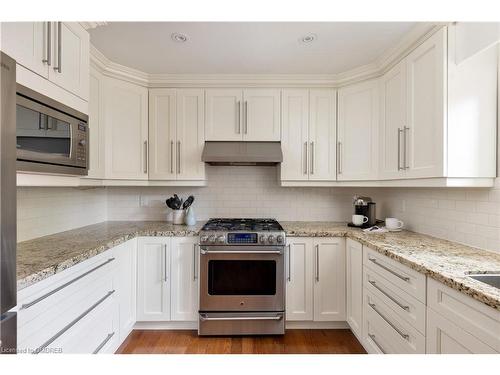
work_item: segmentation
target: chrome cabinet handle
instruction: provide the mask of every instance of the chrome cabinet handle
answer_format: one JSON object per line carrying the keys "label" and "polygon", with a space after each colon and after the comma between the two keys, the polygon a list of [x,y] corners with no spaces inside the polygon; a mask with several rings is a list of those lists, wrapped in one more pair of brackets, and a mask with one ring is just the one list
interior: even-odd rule
{"label": "chrome cabinet handle", "polygon": [[164,282],[166,282],[168,281],[168,277],[167,268],[168,268],[167,261],[167,246],[168,245],[164,244],[161,246],[163,247],[164,259]]}
{"label": "chrome cabinet handle", "polygon": [[200,254],[202,255],[217,254],[261,254],[265,255],[270,254],[282,254],[282,251],[278,250],[260,251],[226,251],[220,250],[222,251],[214,250],[208,250],[200,249]]}
{"label": "chrome cabinet handle", "polygon": [[319,245],[317,245],[315,246],[316,250],[316,280],[318,283],[320,279],[319,264]]}
{"label": "chrome cabinet handle", "polygon": [[49,21],[50,22],[45,22],[46,24],[47,29],[46,40],[45,39],[46,45],[46,55],[44,59],[42,59],[42,62],[47,64],[49,67],[51,64],[51,31],[52,27],[51,26],[51,22]]}
{"label": "chrome cabinet handle", "polygon": [[371,334],[368,334],[371,339],[377,347],[382,353],[382,354],[386,354],[386,353],[383,349],[378,343],[376,340],[375,335]]}
{"label": "chrome cabinet handle", "polygon": [[84,273],[73,279],[45,294],[30,302],[21,305],[20,309],[26,309],[38,303],[52,295],[72,284],[100,268],[115,260],[115,258],[109,258],[108,260],[97,266]]}
{"label": "chrome cabinet handle", "polygon": [[62,44],[61,34],[62,28],[62,22],[58,21],[60,22],[57,22],[57,66],[54,66],[53,70],[59,73],[63,72],[62,71],[62,56],[61,58]]}
{"label": "chrome cabinet handle", "polygon": [[148,173],[148,141],[144,141],[144,169],[143,171],[145,174]]}
{"label": "chrome cabinet handle", "polygon": [[304,174],[307,175],[308,169],[308,142],[304,142],[305,152]]}
{"label": "chrome cabinet handle", "polygon": [[248,101],[245,101],[245,117],[245,121],[244,126],[245,124],[244,130],[244,134],[248,134]]}
{"label": "chrome cabinet handle", "polygon": [[114,336],[115,332],[111,332],[113,333],[108,334],[106,338],[99,345],[93,352],[92,354],[97,354],[107,343],[110,339]]}
{"label": "chrome cabinet handle", "polygon": [[177,141],[177,173],[180,174],[181,172],[181,141]]}
{"label": "chrome cabinet handle", "polygon": [[193,281],[196,281],[197,279],[197,275],[196,258],[196,249],[198,245],[197,244],[193,244]]}
{"label": "chrome cabinet handle", "polygon": [[311,142],[310,147],[311,157],[310,155],[311,163],[311,174],[314,174],[314,142]]}
{"label": "chrome cabinet handle", "polygon": [[283,318],[281,315],[277,316],[269,316],[271,317],[263,316],[259,316],[237,317],[209,317],[205,315],[200,315],[200,320],[207,321],[239,321],[260,320],[280,320]]}
{"label": "chrome cabinet handle", "polygon": [[338,162],[338,174],[342,174],[342,170],[341,155],[341,150],[342,142],[339,141],[337,144]]}
{"label": "chrome cabinet handle", "polygon": [[175,141],[171,140],[170,145],[170,155],[171,159],[170,160],[170,171],[172,175],[174,172],[173,166],[174,152],[174,142]]}
{"label": "chrome cabinet handle", "polygon": [[408,127],[404,126],[403,130],[404,144],[404,153],[403,158],[404,162],[403,169],[409,169],[409,165],[407,165],[407,134],[406,136],[407,130],[411,129]]}
{"label": "chrome cabinet handle", "polygon": [[403,338],[406,340],[410,339],[409,338],[409,335],[404,333],[400,330],[390,321],[377,309],[375,304],[373,303],[368,303],[371,308],[385,321]]}
{"label": "chrome cabinet handle", "polygon": [[403,276],[394,271],[387,267],[379,263],[378,262],[377,260],[373,258],[369,258],[369,260],[378,266],[389,272],[395,276],[407,282],[411,279],[410,278],[405,276]]}
{"label": "chrome cabinet handle", "polygon": [[288,274],[288,278],[287,278],[290,283],[291,280],[291,246],[292,245],[288,244]]}
{"label": "chrome cabinet handle", "polygon": [[105,296],[100,299],[72,321],[59,331],[53,336],[34,351],[34,354],[38,354],[42,351],[67,331],[77,323],[108,298],[116,291],[114,290],[108,292]]}
{"label": "chrome cabinet handle", "polygon": [[409,306],[406,306],[402,304],[392,296],[377,285],[375,281],[371,280],[369,280],[367,281],[383,294],[391,300],[400,307],[400,308],[404,310],[409,311]]}
{"label": "chrome cabinet handle", "polygon": [[398,154],[398,170],[402,170],[405,169],[401,167],[401,133],[404,131],[400,128],[397,129],[398,133],[398,137],[397,135],[398,141],[398,152],[397,150]]}
{"label": "chrome cabinet handle", "polygon": [[241,101],[237,101],[236,108],[237,106],[237,134],[241,134]]}

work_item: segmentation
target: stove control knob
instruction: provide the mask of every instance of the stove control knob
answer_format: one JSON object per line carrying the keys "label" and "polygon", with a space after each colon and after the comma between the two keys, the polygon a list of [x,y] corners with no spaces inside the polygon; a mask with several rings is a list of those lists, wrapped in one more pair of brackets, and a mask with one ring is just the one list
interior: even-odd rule
{"label": "stove control knob", "polygon": [[217,243],[222,244],[226,243],[225,242],[225,238],[224,235],[221,235],[217,236]]}
{"label": "stove control knob", "polygon": [[259,239],[259,243],[264,244],[266,242],[266,238],[265,235],[260,235]]}
{"label": "stove control knob", "polygon": [[284,243],[284,239],[282,235],[278,235],[276,239],[277,239],[277,243],[279,244],[283,244]]}
{"label": "stove control knob", "polygon": [[213,243],[217,242],[216,241],[216,239],[215,235],[210,235],[208,239],[208,242]]}
{"label": "stove control knob", "polygon": [[206,243],[208,240],[208,236],[204,235],[200,237],[200,242],[202,243]]}
{"label": "stove control knob", "polygon": [[273,235],[269,235],[268,237],[268,241],[271,245],[272,244],[275,242],[275,237]]}

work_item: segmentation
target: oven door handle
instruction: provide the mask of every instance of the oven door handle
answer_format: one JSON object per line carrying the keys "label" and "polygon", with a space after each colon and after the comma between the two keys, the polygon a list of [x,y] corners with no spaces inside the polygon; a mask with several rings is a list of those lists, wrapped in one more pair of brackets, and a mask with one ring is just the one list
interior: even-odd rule
{"label": "oven door handle", "polygon": [[235,317],[208,317],[201,315],[200,314],[200,319],[204,321],[239,321],[260,320],[273,320],[277,321],[282,319],[284,317],[280,315],[276,316],[257,316]]}
{"label": "oven door handle", "polygon": [[279,250],[259,251],[242,251],[244,250],[238,251],[233,251],[227,250],[229,251],[217,250],[208,250],[200,249],[200,253],[203,255],[210,254],[255,254],[270,255],[268,254],[277,255],[281,255],[283,251]]}

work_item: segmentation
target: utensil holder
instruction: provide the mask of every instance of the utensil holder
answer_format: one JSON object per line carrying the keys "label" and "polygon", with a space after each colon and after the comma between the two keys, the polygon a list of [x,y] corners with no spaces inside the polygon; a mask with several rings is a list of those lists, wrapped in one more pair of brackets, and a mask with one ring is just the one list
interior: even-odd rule
{"label": "utensil holder", "polygon": [[173,224],[184,224],[184,221],[185,211],[180,209],[178,210],[173,210]]}

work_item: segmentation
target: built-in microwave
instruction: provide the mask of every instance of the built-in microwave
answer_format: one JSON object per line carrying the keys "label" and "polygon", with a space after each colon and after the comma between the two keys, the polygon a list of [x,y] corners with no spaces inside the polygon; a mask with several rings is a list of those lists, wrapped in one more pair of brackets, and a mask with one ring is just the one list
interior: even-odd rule
{"label": "built-in microwave", "polygon": [[17,170],[22,171],[77,175],[88,175],[88,116],[80,112],[32,90],[21,85],[17,85],[16,114]]}

